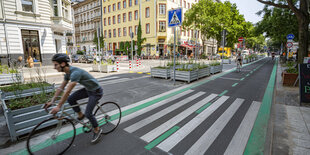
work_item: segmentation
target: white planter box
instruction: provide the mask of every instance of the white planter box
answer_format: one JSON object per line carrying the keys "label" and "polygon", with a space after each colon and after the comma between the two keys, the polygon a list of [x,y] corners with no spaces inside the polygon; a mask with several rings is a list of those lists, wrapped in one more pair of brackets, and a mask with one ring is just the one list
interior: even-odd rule
{"label": "white planter box", "polygon": [[[185,81],[189,83],[192,81],[197,80],[198,80],[198,70],[188,71],[177,71],[176,69],[175,73],[175,80]],[[173,70],[171,70],[171,79],[173,79],[174,78],[173,75]]]}
{"label": "white planter box", "polygon": [[99,72],[100,72],[100,65],[98,64],[93,64],[92,67],[92,71]]}
{"label": "white planter box", "polygon": [[223,63],[226,64],[231,64],[231,60],[229,59],[223,59]]}
{"label": "white planter box", "polygon": [[115,71],[117,71],[117,69],[116,65],[100,65],[100,71],[103,72],[107,73]]}
{"label": "white planter box", "polygon": [[207,77],[205,76],[210,76],[210,67],[206,67],[208,68],[199,69],[198,72],[198,78]]}
{"label": "white planter box", "polygon": [[22,73],[16,73],[12,74],[0,74],[0,80],[1,78],[0,83],[0,85],[3,85],[15,83],[22,82],[24,81],[24,78]]}
{"label": "white planter box", "polygon": [[220,72],[222,72],[223,65],[219,65],[215,66],[211,66],[210,69],[210,73],[213,74]]}
{"label": "white planter box", "polygon": [[166,69],[156,68],[151,68],[151,77],[158,77],[167,79],[170,78],[170,69]]}

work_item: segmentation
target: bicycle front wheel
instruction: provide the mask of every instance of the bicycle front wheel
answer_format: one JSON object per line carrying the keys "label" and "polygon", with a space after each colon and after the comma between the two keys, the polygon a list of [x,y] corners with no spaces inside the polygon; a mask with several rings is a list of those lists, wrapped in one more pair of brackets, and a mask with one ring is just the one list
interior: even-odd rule
{"label": "bicycle front wheel", "polygon": [[107,102],[102,104],[96,109],[96,110],[94,114],[97,120],[99,125],[103,131],[103,134],[107,134],[115,130],[119,124],[121,119],[121,110],[119,105],[113,102]]}
{"label": "bicycle front wheel", "polygon": [[72,121],[66,118],[52,118],[45,120],[40,123],[36,126],[35,127],[29,135],[27,141],[27,151],[31,154],[63,154],[72,144],[75,138],[76,132],[75,127]]}

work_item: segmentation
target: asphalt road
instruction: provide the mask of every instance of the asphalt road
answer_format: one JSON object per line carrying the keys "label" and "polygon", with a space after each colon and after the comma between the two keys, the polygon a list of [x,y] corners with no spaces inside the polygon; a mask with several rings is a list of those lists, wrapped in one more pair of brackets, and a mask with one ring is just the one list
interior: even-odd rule
{"label": "asphalt road", "polygon": [[[91,134],[83,134],[77,135],[73,145],[65,154],[158,154],[242,154],[245,149],[260,108],[270,77],[274,63],[269,57],[251,64],[243,67],[240,73],[233,70],[226,73],[221,73],[188,85],[182,82],[178,82],[175,86],[170,80],[150,78],[148,74],[122,74],[98,79],[104,90],[104,96],[101,102],[108,101],[114,101],[123,107],[123,112],[131,108],[138,107],[138,105],[149,104],[149,106],[144,106],[124,115],[120,125],[112,134],[104,135],[99,143],[95,145],[90,144]],[[39,152],[39,154],[51,154],[55,148],[47,147]],[[231,69],[235,65],[225,65],[224,70]]]}

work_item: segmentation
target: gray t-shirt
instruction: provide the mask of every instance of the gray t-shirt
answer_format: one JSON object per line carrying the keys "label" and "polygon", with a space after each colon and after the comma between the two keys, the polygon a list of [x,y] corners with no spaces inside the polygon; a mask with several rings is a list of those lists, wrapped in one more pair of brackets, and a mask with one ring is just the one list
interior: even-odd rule
{"label": "gray t-shirt", "polygon": [[70,73],[64,75],[64,80],[73,82],[77,82],[84,86],[87,89],[85,90],[92,91],[96,90],[101,87],[100,86],[97,80],[87,72],[86,71],[76,67],[70,66]]}

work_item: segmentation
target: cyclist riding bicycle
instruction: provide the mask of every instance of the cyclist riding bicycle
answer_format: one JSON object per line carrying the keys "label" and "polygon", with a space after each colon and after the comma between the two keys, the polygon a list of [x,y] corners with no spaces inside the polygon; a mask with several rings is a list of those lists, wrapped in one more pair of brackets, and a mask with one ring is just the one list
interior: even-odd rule
{"label": "cyclist riding bicycle", "polygon": [[[243,56],[242,58],[241,52],[238,52],[237,56],[236,57],[236,62],[240,64],[240,67],[242,67],[242,62]],[[238,64],[237,63],[237,65],[238,65]]]}
{"label": "cyclist riding bicycle", "polygon": [[[56,54],[52,57],[52,61],[54,65],[54,69],[55,69],[59,72],[65,72],[64,80],[60,86],[56,91],[54,96],[51,101],[45,104],[45,108],[49,107],[55,101],[56,97],[60,95],[60,93],[64,91],[64,93],[61,98],[59,103],[56,107],[51,110],[50,114],[55,114],[60,111],[60,109],[65,102],[67,100],[70,105],[76,105],[78,100],[83,99],[88,97],[88,101],[85,112],[85,116],[82,112],[79,106],[72,108],[78,115],[78,120],[82,120],[86,116],[88,118],[94,129],[94,133],[93,137],[91,141],[93,143],[98,142],[101,136],[102,130],[99,126],[97,121],[92,112],[96,105],[103,95],[103,90],[96,79],[87,72],[79,68],[71,66],[68,64],[70,61],[69,57],[65,54]],[[76,91],[70,95],[70,93],[76,85],[78,83],[86,87]],[[65,92],[64,90],[67,84],[69,84]]]}

